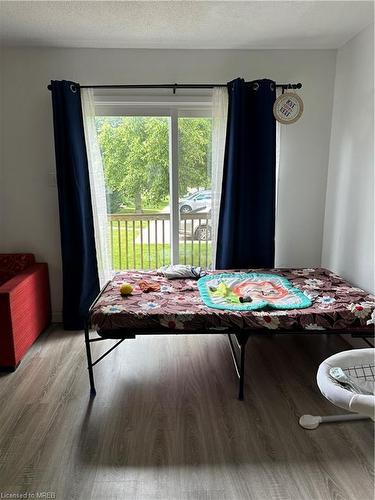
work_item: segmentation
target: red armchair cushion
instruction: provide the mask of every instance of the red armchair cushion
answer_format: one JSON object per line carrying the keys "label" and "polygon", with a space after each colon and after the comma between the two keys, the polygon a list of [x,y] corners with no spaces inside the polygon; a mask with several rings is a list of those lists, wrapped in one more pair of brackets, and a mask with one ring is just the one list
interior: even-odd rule
{"label": "red armchair cushion", "polygon": [[22,254],[0,254],[0,272],[10,272],[14,275],[25,270],[26,268],[35,263],[35,258],[33,254],[26,253]]}

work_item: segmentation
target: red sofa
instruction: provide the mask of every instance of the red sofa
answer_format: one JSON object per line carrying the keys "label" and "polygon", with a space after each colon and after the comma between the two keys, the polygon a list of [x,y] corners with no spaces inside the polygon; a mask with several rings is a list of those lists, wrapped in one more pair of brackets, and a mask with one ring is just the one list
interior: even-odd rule
{"label": "red sofa", "polygon": [[34,254],[0,254],[0,370],[14,370],[28,349],[38,337],[43,330],[50,324],[51,316],[49,281],[47,263],[36,263]]}

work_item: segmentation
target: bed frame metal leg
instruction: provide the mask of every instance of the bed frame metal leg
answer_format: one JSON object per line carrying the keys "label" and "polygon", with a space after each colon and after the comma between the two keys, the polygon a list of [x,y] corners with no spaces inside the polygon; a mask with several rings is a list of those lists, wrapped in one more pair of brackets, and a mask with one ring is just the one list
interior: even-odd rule
{"label": "bed frame metal leg", "polygon": [[96,391],[94,382],[93,369],[92,359],[91,352],[89,334],[89,327],[88,322],[86,322],[85,327],[85,342],[88,366],[87,366],[89,374],[90,388],[90,396],[93,397],[96,395]]}
{"label": "bed frame metal leg", "polygon": [[[246,345],[250,335],[246,332],[238,334],[228,334],[228,337],[232,355],[237,375],[239,379],[239,386],[238,399],[242,401],[244,398],[244,387],[246,350]],[[239,351],[239,360],[238,360],[231,335],[235,336],[238,345]]]}
{"label": "bed frame metal leg", "polygon": [[240,342],[239,341],[240,349],[240,357],[239,378],[239,392],[238,399],[242,401],[244,398],[244,386],[245,364],[245,355],[247,339],[244,343]]}

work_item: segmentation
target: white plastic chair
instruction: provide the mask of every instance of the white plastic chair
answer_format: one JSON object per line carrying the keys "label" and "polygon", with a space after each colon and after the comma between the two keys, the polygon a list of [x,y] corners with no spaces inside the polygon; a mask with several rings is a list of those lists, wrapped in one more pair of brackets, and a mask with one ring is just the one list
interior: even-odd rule
{"label": "white plastic chair", "polygon": [[375,364],[374,362],[375,348],[368,348],[366,349],[356,349],[340,352],[326,359],[319,367],[317,375],[317,382],[320,390],[325,397],[335,405],[339,407],[355,413],[329,416],[321,416],[303,415],[299,420],[299,424],[306,429],[316,429],[320,423],[331,422],[340,422],[354,420],[370,419],[375,420],[375,396],[356,393],[341,384],[331,377],[330,373],[330,369],[334,367],[340,367],[345,374],[359,381],[375,381]]}

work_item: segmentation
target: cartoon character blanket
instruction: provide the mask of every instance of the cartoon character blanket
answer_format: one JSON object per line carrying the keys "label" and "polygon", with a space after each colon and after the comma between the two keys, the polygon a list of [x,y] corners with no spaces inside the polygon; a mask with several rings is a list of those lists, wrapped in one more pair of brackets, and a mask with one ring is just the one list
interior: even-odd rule
{"label": "cartoon character blanket", "polygon": [[274,309],[285,309],[285,310],[306,308],[311,306],[311,301],[303,292],[296,288],[285,278],[276,274],[256,273],[224,273],[222,274],[210,275],[202,277],[198,281],[198,286],[201,297],[206,306],[218,309],[245,311],[243,310]]}

